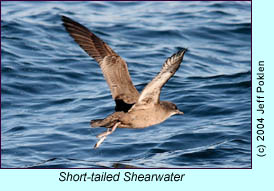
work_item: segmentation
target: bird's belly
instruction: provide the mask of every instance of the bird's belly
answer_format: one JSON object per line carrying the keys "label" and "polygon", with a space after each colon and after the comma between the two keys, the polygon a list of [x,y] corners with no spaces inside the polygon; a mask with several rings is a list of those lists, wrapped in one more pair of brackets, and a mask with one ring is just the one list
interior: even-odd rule
{"label": "bird's belly", "polygon": [[127,124],[130,124],[131,129],[132,128],[143,128],[148,127],[153,125],[158,124],[166,120],[166,118],[165,116],[161,116],[157,113],[150,111],[142,110],[142,112],[141,113],[139,109],[138,111],[129,113],[126,117],[125,115],[126,121]]}

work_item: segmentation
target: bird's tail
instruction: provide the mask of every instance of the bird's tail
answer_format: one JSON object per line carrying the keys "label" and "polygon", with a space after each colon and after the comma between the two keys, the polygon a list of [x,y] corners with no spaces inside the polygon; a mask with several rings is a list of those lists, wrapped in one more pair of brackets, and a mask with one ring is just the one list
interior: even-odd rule
{"label": "bird's tail", "polygon": [[108,118],[103,119],[99,119],[91,120],[90,125],[91,123],[91,127],[103,127],[110,128],[114,126],[117,122],[119,122],[120,117],[124,115],[126,113],[122,112],[116,112],[112,114],[107,117]]}
{"label": "bird's tail", "polygon": [[105,119],[94,119],[96,120],[91,120],[90,124],[92,128],[93,127],[99,127],[103,126],[103,120]]}
{"label": "bird's tail", "polygon": [[110,128],[114,126],[117,121],[118,120],[109,121],[107,117],[106,119],[99,119],[91,120],[90,124],[92,128],[99,127],[103,127]]}

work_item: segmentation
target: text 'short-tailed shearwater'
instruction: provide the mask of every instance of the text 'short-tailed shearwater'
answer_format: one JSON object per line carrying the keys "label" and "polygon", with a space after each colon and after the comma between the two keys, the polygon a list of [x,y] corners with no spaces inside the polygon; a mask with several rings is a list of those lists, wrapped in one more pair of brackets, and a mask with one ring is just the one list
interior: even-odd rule
{"label": "text 'short-tailed shearwater'", "polygon": [[107,131],[98,135],[99,141],[95,144],[94,148],[97,148],[104,140],[107,136],[114,132],[116,128],[143,128],[161,123],[171,116],[177,114],[183,114],[183,112],[179,111],[174,103],[166,101],[160,101],[160,92],[165,83],[175,74],[181,63],[184,55],[187,49],[183,49],[174,54],[166,60],[159,74],[149,83],[146,86],[140,94],[132,83],[126,62],[105,43],[101,39],[91,32],[85,27],[67,17],[62,16],[63,24],[69,33],[85,52],[96,60],[101,68],[112,94],[112,96],[116,103],[115,112],[104,119],[91,120],[91,127],[106,127]]}

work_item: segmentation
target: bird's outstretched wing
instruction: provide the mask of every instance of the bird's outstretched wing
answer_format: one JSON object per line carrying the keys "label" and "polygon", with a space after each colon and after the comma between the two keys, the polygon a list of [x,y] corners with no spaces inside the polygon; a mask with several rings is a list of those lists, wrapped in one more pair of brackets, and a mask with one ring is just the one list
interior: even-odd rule
{"label": "bird's outstretched wing", "polygon": [[98,37],[87,29],[87,28],[80,24],[67,17],[63,16],[62,17],[63,24],[70,35],[80,46],[85,52],[96,60],[99,64],[102,70],[104,76],[107,82],[112,94],[113,99],[116,101],[116,109],[123,106],[123,104],[127,105],[131,105],[137,102],[139,97],[139,93],[133,84],[130,77],[127,66],[126,62],[116,53],[104,42]]}
{"label": "bird's outstretched wing", "polygon": [[164,85],[175,73],[178,69],[182,61],[184,55],[187,50],[188,49],[183,49],[174,54],[165,61],[161,70],[155,78],[145,87],[141,93],[136,105],[141,105],[154,104],[159,103],[160,93],[161,89]]}

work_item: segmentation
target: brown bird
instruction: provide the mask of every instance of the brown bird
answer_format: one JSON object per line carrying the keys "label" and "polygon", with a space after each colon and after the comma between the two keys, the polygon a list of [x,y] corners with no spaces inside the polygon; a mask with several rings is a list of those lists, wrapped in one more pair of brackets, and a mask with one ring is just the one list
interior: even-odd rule
{"label": "brown bird", "polygon": [[94,148],[97,148],[105,139],[109,135],[114,132],[116,128],[143,128],[161,123],[171,116],[177,114],[183,114],[183,112],[179,111],[175,104],[167,101],[159,101],[161,89],[164,85],[175,73],[178,69],[182,61],[184,55],[187,49],[183,49],[174,54],[166,60],[160,72],[150,83],[149,82],[140,94],[132,83],[126,62],[103,41],[85,27],[69,18],[62,15],[63,24],[70,35],[80,46],[84,51],[98,62],[101,69],[111,91],[112,96],[116,103],[115,112],[104,119],[91,120],[91,127],[106,127],[107,131],[98,135],[99,141],[95,144]]}

